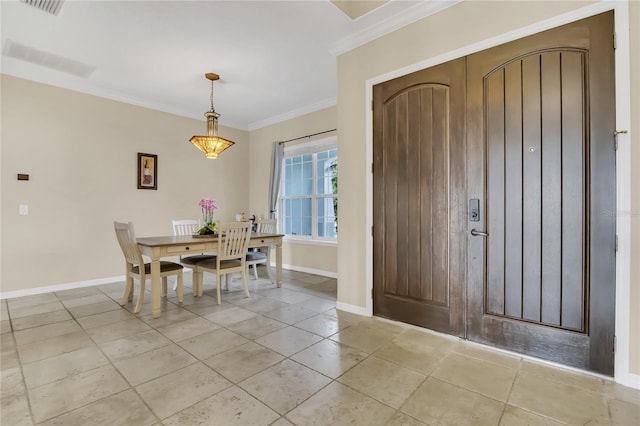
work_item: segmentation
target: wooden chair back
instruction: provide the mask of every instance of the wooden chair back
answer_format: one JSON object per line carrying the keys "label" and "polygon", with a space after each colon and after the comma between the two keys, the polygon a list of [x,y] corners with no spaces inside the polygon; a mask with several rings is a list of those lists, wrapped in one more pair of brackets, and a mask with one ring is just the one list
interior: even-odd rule
{"label": "wooden chair back", "polygon": [[132,265],[144,268],[144,262],[137,243],[135,235],[133,223],[131,222],[125,223],[115,222],[114,220],[114,226],[118,242],[127,262]]}
{"label": "wooden chair back", "polygon": [[275,219],[261,219],[256,221],[257,226],[256,231],[256,232],[261,233],[276,233],[277,231],[277,220]]}
{"label": "wooden chair back", "polygon": [[189,219],[187,220],[172,220],[172,226],[174,235],[178,236],[179,235],[192,235],[196,233],[201,228],[199,220],[193,220]]}
{"label": "wooden chair back", "polygon": [[217,256],[219,261],[235,259],[241,260],[243,265],[245,257],[248,247],[251,234],[251,222],[231,222],[218,225],[218,245]]}

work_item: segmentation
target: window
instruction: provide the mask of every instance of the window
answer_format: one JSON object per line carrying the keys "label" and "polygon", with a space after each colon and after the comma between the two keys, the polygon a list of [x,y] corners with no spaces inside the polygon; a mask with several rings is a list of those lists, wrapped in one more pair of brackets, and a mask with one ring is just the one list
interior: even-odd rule
{"label": "window", "polygon": [[320,141],[296,145],[290,148],[285,148],[285,155],[282,167],[280,206],[282,229],[287,236],[304,239],[336,240],[338,231],[337,224],[337,210],[338,204],[337,187],[338,183],[337,168],[337,151],[335,138],[331,138]]}

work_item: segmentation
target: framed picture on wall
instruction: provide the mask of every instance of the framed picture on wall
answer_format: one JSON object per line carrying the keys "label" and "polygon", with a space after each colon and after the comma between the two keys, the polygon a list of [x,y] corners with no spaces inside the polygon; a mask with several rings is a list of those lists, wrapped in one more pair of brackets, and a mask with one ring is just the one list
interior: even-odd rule
{"label": "framed picture on wall", "polygon": [[157,190],[157,155],[142,153],[138,153],[137,178],[137,185],[138,189],[146,189]]}

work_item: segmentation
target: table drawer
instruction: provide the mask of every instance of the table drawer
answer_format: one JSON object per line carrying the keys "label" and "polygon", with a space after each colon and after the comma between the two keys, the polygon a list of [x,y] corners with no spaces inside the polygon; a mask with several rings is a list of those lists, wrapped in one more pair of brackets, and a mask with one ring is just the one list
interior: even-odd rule
{"label": "table drawer", "polygon": [[184,245],[170,246],[165,250],[169,254],[179,254],[193,252],[202,253],[205,249],[205,244],[186,244]]}
{"label": "table drawer", "polygon": [[257,246],[265,246],[274,245],[278,244],[280,238],[276,237],[265,237],[263,238],[255,238],[250,241],[250,245]]}

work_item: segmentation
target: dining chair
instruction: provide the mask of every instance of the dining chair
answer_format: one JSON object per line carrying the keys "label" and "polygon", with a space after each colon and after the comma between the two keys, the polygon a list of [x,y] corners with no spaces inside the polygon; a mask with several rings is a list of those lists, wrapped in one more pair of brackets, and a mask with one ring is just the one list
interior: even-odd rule
{"label": "dining chair", "polygon": [[[124,294],[120,304],[123,306],[129,301],[133,301],[134,285],[134,279],[138,278],[140,285],[138,300],[133,313],[138,313],[143,305],[146,280],[151,277],[151,263],[145,263],[136,240],[133,222],[123,223],[113,221],[117,239],[126,260],[126,285]],[[183,266],[177,263],[165,261],[160,261],[160,277],[162,278],[163,294],[166,297],[167,289],[167,276],[177,276],[177,294],[179,303],[183,303]]]}
{"label": "dining chair", "polygon": [[[172,226],[174,235],[179,236],[183,235],[188,236],[196,234],[201,227],[199,220],[185,219],[187,220],[172,220]],[[214,259],[215,255],[207,255],[200,253],[202,254],[185,257],[180,256],[179,260],[182,265],[194,266],[198,261]]]}
{"label": "dining chair", "polygon": [[[251,266],[256,280],[258,279],[257,268],[258,264],[266,264],[269,277],[271,280],[270,259],[271,246],[268,246],[258,248],[262,251],[253,250],[247,252],[246,259],[247,267]],[[277,219],[261,219],[256,221],[256,233],[276,233],[277,227]]]}
{"label": "dining chair", "polygon": [[218,225],[217,249],[215,258],[201,261],[196,263],[194,273],[194,294],[202,297],[203,289],[203,280],[204,272],[216,273],[217,302],[221,305],[221,295],[220,291],[222,283],[221,279],[224,274],[226,281],[226,287],[228,290],[229,274],[236,272],[241,273],[245,296],[250,297],[248,289],[246,273],[246,255],[251,234],[251,222],[231,222]]}

